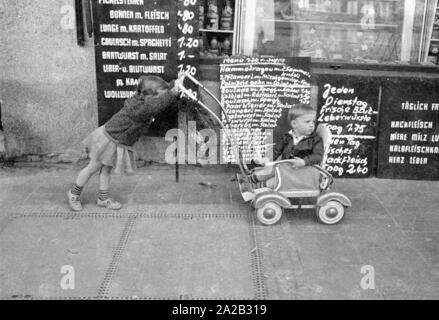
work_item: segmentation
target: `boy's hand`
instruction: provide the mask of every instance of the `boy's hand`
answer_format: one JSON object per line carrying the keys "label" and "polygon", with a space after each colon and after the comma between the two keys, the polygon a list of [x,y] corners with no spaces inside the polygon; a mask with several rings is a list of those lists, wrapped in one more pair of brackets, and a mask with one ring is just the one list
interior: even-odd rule
{"label": "boy's hand", "polygon": [[300,158],[296,157],[295,157],[292,162],[293,162],[294,166],[297,167],[302,167],[306,166],[306,164],[304,160]]}
{"label": "boy's hand", "polygon": [[258,158],[254,159],[254,162],[258,165],[265,166],[265,162],[266,164],[269,160],[269,159],[265,157],[263,158]]}

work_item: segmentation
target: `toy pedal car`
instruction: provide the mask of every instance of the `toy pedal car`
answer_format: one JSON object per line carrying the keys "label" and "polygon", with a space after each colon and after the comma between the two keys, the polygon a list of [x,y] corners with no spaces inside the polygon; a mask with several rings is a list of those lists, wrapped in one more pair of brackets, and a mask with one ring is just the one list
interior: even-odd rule
{"label": "toy pedal car", "polygon": [[[351,206],[351,202],[345,195],[338,192],[331,192],[330,187],[334,181],[332,175],[321,167],[316,165],[315,168],[320,171],[320,184],[316,188],[298,189],[290,189],[282,187],[282,180],[279,165],[289,160],[281,160],[270,164],[274,166],[276,181],[276,186],[273,190],[251,182],[248,175],[237,174],[237,178],[242,197],[246,202],[251,200],[251,204],[255,209],[256,215],[259,221],[265,225],[273,225],[281,219],[284,209],[316,209],[316,215],[318,220],[323,223],[330,225],[338,223],[344,216],[345,208]],[[329,130],[326,125],[320,124],[317,129],[317,133],[322,137],[324,144],[324,155],[322,163],[324,163],[328,153],[331,140],[331,135]]]}
{"label": "toy pedal car", "polygon": [[[316,212],[318,220],[323,223],[329,225],[338,223],[344,216],[345,208],[351,206],[350,200],[343,194],[336,192],[331,192],[329,188],[333,183],[333,179],[332,175],[320,166],[313,166],[321,172],[320,182],[318,186],[314,188],[306,188],[302,190],[283,188],[280,169],[280,164],[289,160],[283,160],[271,163],[274,167],[277,184],[274,189],[265,188],[254,184],[250,181],[249,176],[252,172],[248,168],[243,159],[242,153],[232,130],[230,130],[231,126],[224,107],[216,97],[190,74],[186,74],[186,77],[201,90],[207,93],[220,107],[223,113],[226,123],[228,127],[226,127],[219,117],[209,108],[191,91],[181,85],[180,89],[185,96],[194,101],[209,113],[221,126],[229,137],[232,144],[232,150],[237,161],[240,171],[237,175],[237,179],[240,191],[245,202],[251,201],[251,205],[255,208],[257,218],[263,225],[272,225],[279,221],[282,216],[284,209],[294,209],[301,208],[305,209],[316,208]],[[324,146],[324,153],[322,164],[325,163],[331,141],[331,135],[330,131],[326,125],[320,124],[317,128],[317,133],[322,137]]]}

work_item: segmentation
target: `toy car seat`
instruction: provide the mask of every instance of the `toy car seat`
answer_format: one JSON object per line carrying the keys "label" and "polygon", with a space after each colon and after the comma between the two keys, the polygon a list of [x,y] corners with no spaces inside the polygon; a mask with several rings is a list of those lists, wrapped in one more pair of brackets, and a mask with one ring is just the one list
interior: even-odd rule
{"label": "toy car seat", "polygon": [[[333,182],[333,176],[320,166],[306,167],[311,170],[317,169],[320,174],[320,180],[314,180],[312,185],[301,188],[291,188],[283,186],[282,181],[282,164],[290,160],[281,160],[271,163],[275,169],[276,185],[275,189],[261,188],[258,185],[250,187],[251,192],[242,192],[242,186],[240,181],[240,188],[243,198],[247,201],[252,200],[251,204],[255,209],[258,220],[265,225],[271,225],[279,221],[282,215],[284,208],[291,209],[299,209],[297,208],[309,209],[316,208],[317,219],[324,224],[334,224],[339,222],[344,216],[344,208],[351,205],[350,200],[343,194],[336,192],[325,192]],[[328,155],[332,137],[328,127],[324,124],[320,124],[315,131],[323,138],[324,151],[324,155],[321,164],[322,166]]]}
{"label": "toy car seat", "polygon": [[[311,167],[302,168],[294,178],[294,180],[288,178],[288,166],[283,165],[284,163],[288,163],[290,159],[276,161],[268,163],[268,165],[273,165],[273,170],[275,170],[275,175],[276,181],[273,190],[278,192],[285,193],[286,196],[295,195],[300,191],[307,195],[312,191],[321,191],[326,190],[333,181],[333,179],[331,175],[323,169],[323,166],[326,161],[331,143],[332,139],[332,135],[327,125],[325,124],[320,124],[317,126],[316,133],[322,138],[323,144],[323,156],[320,165],[315,165]],[[255,185],[255,190],[262,189],[262,187]],[[316,169],[319,171],[320,175],[316,174]]]}

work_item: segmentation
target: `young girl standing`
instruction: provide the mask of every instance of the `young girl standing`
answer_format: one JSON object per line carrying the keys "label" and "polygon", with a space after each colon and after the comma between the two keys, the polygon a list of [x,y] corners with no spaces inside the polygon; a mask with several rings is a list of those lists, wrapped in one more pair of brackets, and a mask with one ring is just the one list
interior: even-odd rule
{"label": "young girl standing", "polygon": [[179,93],[179,86],[183,81],[183,75],[179,75],[178,79],[173,83],[169,84],[161,78],[156,76],[142,76],[139,80],[137,92],[133,97],[126,100],[123,108],[102,126],[96,129],[85,138],[84,143],[91,162],[80,172],[75,182],[67,194],[70,207],[73,211],[82,211],[80,199],[81,192],[92,175],[99,171],[99,185],[97,205],[114,210],[119,210],[123,205],[109,196],[109,188],[111,173],[114,167],[114,173],[134,173],[135,160],[132,146],[141,136],[145,129],[149,127],[156,115],[174,103]]}

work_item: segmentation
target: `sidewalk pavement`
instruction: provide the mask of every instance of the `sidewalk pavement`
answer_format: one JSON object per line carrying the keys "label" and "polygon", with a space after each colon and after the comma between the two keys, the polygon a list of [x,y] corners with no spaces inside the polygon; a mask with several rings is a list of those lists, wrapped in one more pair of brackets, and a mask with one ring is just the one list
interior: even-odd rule
{"label": "sidewalk pavement", "polygon": [[336,188],[347,195],[353,203],[342,222],[332,227],[317,222],[313,210],[289,211],[275,226],[263,226],[258,223],[249,204],[243,203],[235,181],[231,181],[235,168],[214,166],[207,167],[189,166],[180,167],[180,182],[176,184],[174,166],[148,165],[140,169],[136,176],[112,178],[111,192],[125,207],[116,212],[96,207],[97,177],[93,178],[83,193],[84,212],[74,213],[67,208],[66,192],[81,167],[67,166],[0,168],[0,299],[287,299],[439,299],[439,203],[437,182],[371,179],[336,179]]}

